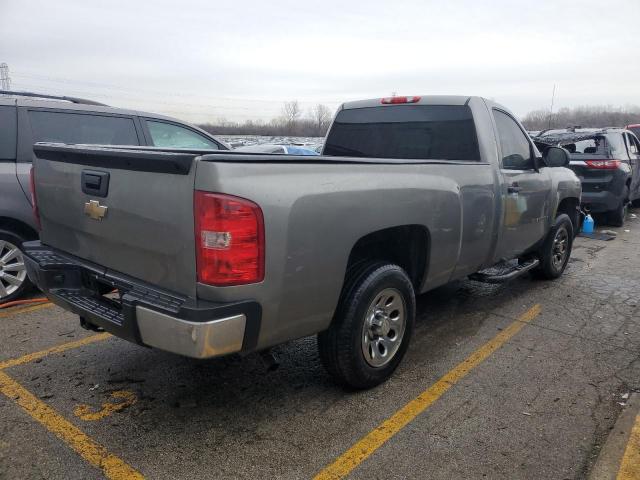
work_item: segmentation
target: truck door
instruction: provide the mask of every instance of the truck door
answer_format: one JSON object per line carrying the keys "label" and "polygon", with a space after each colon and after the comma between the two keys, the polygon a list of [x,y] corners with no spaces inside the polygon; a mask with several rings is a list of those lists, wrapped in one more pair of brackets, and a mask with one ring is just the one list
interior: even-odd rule
{"label": "truck door", "polygon": [[544,236],[548,223],[551,186],[551,178],[548,168],[535,169],[534,156],[536,152],[527,135],[515,119],[505,112],[497,109],[492,109],[497,131],[501,162],[503,216],[503,228],[498,253],[501,258],[513,258],[530,248]]}
{"label": "truck door", "polygon": [[629,155],[632,172],[632,181],[629,194],[631,200],[637,200],[640,196],[640,145],[636,137],[629,133],[624,133],[625,141]]}

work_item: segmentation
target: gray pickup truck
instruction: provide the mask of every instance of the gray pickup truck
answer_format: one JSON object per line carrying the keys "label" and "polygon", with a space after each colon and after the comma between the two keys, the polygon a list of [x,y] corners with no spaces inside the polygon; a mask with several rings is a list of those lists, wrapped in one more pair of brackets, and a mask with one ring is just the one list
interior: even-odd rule
{"label": "gray pickup truck", "polygon": [[545,278],[560,277],[569,259],[573,238],[579,227],[580,181],[570,169],[567,150],[551,146],[542,157],[514,116],[503,107],[477,96],[390,97],[342,104],[327,135],[322,156],[287,156],[222,152],[204,155],[186,150],[53,144],[36,144],[32,181],[35,213],[39,220],[41,241],[24,243],[28,275],[53,302],[77,314],[85,328],[103,329],[135,343],[197,358],[261,351],[296,338],[317,334],[321,361],[338,381],[353,388],[369,388],[390,377],[408,348],[415,318],[415,295],[467,276],[486,281],[503,281],[528,271]]}

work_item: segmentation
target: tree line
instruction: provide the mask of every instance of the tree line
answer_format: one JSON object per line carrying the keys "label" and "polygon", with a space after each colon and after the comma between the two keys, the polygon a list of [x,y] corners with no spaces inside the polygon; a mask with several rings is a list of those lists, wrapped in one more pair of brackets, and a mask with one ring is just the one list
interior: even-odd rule
{"label": "tree line", "polygon": [[579,126],[582,127],[622,127],[629,124],[640,123],[640,106],[615,107],[609,106],[580,106],[572,108],[563,108],[553,113],[548,110],[541,109],[527,113],[522,120],[523,126],[528,130],[542,130],[550,128],[562,128]]}
{"label": "tree line", "polygon": [[203,129],[211,133],[219,135],[250,135],[283,136],[324,137],[332,120],[333,112],[325,105],[319,103],[304,113],[297,100],[289,101],[285,102],[282,107],[281,115],[267,122],[248,120],[241,122],[235,122],[223,120],[199,125]]}
{"label": "tree line", "polygon": [[[297,100],[283,103],[281,115],[267,122],[251,120],[236,122],[221,120],[199,126],[205,130],[217,135],[249,135],[324,137],[333,118],[333,112],[325,105],[319,103],[304,113]],[[521,121],[527,130],[542,130],[550,128],[583,127],[596,127],[623,126],[634,123],[640,123],[640,106],[613,107],[609,106],[581,106],[572,108],[563,108],[555,112],[545,109],[534,110],[526,114]]]}

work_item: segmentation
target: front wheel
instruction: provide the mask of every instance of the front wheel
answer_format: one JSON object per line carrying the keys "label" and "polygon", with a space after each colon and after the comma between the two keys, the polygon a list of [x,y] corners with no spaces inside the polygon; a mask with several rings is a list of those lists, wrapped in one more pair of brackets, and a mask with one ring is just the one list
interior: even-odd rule
{"label": "front wheel", "polygon": [[540,264],[534,272],[537,277],[547,279],[554,279],[560,277],[564,271],[570,257],[574,235],[573,234],[573,225],[569,216],[565,214],[560,214],[556,219],[554,224],[548,233],[546,238],[539,252]]}
{"label": "front wheel", "polygon": [[348,276],[332,324],[329,329],[318,334],[318,344],[321,361],[329,373],[340,383],[351,388],[362,389],[371,388],[383,382],[391,376],[401,361],[408,347],[414,326],[415,316],[415,297],[413,287],[405,271],[397,265],[380,262],[373,262],[359,268]]}

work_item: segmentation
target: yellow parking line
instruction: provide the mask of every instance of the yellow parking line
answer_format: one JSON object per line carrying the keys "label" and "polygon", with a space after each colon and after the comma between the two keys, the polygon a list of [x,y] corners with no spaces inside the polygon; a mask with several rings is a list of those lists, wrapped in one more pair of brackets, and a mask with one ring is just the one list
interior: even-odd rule
{"label": "yellow parking line", "polygon": [[25,313],[34,311],[46,308],[52,307],[54,304],[50,302],[45,303],[36,305],[32,305],[27,307],[21,308],[16,308],[3,312],[0,311],[0,318],[7,318],[21,313]]}
{"label": "yellow parking line", "polygon": [[542,306],[536,304],[491,340],[482,346],[436,382],[361,439],[331,464],[317,474],[314,480],[329,480],[342,479],[415,418],[437,400],[454,385],[485,360],[526,325],[539,315]]}
{"label": "yellow parking line", "polygon": [[623,456],[619,471],[617,476],[617,480],[636,480],[640,479],[640,414],[636,416],[635,423],[632,429],[628,443]]}
{"label": "yellow parking line", "polygon": [[144,476],[119,458],[109,453],[104,447],[100,445],[50,407],[36,397],[5,373],[0,371],[0,392],[12,400],[34,419],[66,443],[83,458],[92,465],[102,470],[105,476],[110,479],[115,480],[144,479]]}
{"label": "yellow parking line", "polygon": [[86,345],[102,341],[112,336],[108,333],[104,332],[86,337],[75,341],[69,342],[49,348],[45,350],[25,355],[18,358],[0,362],[0,370],[28,363],[52,354],[59,353]]}

